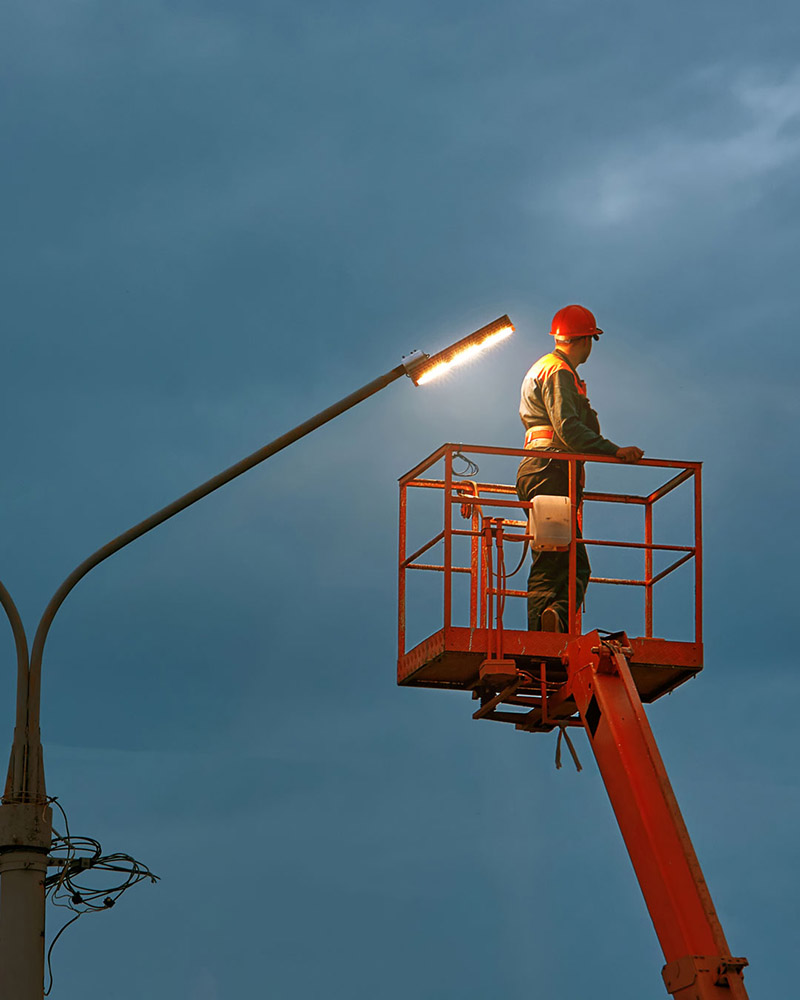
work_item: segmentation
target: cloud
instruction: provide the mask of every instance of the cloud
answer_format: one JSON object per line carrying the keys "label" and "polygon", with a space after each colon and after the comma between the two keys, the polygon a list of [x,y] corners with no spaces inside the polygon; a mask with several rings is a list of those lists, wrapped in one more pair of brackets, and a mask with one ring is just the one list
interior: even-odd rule
{"label": "cloud", "polygon": [[711,117],[711,101],[703,114],[702,130],[691,135],[688,123],[684,130],[655,128],[632,141],[626,140],[599,161],[568,176],[558,188],[556,202],[569,215],[592,227],[623,226],[653,215],[662,216],[678,208],[723,201],[725,206],[749,204],[760,199],[766,177],[794,163],[800,156],[800,70],[780,83],[767,83],[751,74],[729,85],[727,99],[733,102],[735,112],[724,130]]}

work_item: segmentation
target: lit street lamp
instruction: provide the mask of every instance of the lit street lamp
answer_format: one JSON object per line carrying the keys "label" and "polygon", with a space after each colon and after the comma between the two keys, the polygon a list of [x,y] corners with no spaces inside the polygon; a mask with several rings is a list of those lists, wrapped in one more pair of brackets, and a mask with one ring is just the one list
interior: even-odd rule
{"label": "lit street lamp", "polygon": [[405,375],[417,386],[431,380],[509,336],[515,329],[506,315],[432,356],[417,351],[405,358],[402,363],[223,471],[114,538],[77,566],[56,590],[39,621],[29,656],[25,629],[15,603],[4,586],[0,582],[0,602],[11,624],[17,655],[17,689],[15,730],[6,785],[0,808],[0,999],[5,1000],[42,1000],[44,985],[45,885],[52,839],[52,812],[46,792],[40,731],[41,668],[45,642],[55,615],[72,589],[90,570],[139,537]]}

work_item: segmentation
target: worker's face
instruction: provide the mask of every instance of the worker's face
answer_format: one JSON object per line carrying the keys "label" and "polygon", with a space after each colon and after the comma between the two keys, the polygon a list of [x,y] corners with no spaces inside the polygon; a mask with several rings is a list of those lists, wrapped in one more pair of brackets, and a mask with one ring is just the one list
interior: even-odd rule
{"label": "worker's face", "polygon": [[585,337],[581,339],[580,346],[582,350],[579,363],[585,362],[589,357],[591,353],[593,342],[593,337]]}

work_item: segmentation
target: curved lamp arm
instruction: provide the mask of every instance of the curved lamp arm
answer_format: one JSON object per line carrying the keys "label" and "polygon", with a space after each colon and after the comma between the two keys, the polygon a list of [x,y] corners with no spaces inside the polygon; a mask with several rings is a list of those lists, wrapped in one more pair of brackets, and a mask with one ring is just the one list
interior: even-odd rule
{"label": "curved lamp arm", "polygon": [[332,405],[195,488],[119,535],[97,550],[72,571],[52,596],[40,620],[34,637],[30,665],[30,676],[27,691],[27,725],[30,730],[37,730],[39,725],[42,660],[45,642],[54,617],[64,601],[76,584],[92,569],[128,544],[296,441],[408,373],[407,367],[401,364]]}
{"label": "curved lamp arm", "polygon": [[16,726],[22,728],[26,725],[26,706],[28,687],[28,673],[29,663],[27,639],[24,627],[18,610],[10,594],[4,585],[0,581],[0,602],[9,620],[11,626],[16,648],[17,660],[17,688],[16,711]]}

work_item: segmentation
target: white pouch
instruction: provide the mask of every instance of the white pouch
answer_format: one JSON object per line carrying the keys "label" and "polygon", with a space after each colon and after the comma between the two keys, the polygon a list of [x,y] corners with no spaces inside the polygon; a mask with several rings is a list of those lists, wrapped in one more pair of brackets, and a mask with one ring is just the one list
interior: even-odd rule
{"label": "white pouch", "polygon": [[532,505],[529,516],[528,533],[535,537],[530,546],[537,551],[562,551],[568,549],[572,539],[570,502],[567,496],[550,496],[540,495],[533,498]]}

